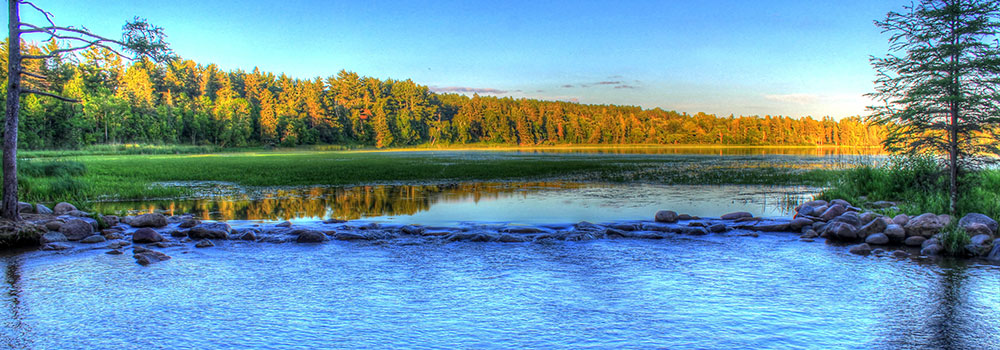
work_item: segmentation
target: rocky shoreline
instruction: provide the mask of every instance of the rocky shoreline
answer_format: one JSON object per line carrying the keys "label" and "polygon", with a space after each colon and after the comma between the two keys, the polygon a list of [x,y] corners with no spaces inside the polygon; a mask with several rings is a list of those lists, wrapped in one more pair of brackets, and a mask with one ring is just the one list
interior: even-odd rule
{"label": "rocky shoreline", "polygon": [[[663,239],[682,235],[700,236],[712,234],[739,237],[757,237],[761,233],[785,233],[797,235],[805,242],[817,241],[859,243],[846,248],[850,253],[900,258],[935,257],[944,253],[941,232],[952,220],[951,216],[928,213],[911,218],[903,214],[891,218],[871,212],[865,212],[843,200],[812,201],[797,207],[794,218],[760,218],[746,212],[731,213],[715,218],[702,218],[664,210],[657,212],[651,221],[633,221],[599,224],[584,222],[574,224],[529,226],[475,224],[453,227],[443,227],[347,222],[333,219],[306,225],[295,225],[288,221],[276,224],[254,223],[234,228],[227,222],[202,221],[190,215],[167,216],[161,213],[151,213],[125,217],[97,215],[81,211],[68,203],[59,203],[52,208],[22,203],[23,224],[17,228],[22,240],[33,240],[41,250],[106,249],[106,254],[123,255],[129,247],[136,262],[145,265],[170,259],[170,255],[155,249],[184,246],[207,248],[215,246],[217,241],[226,240],[267,243],[321,243],[329,241],[365,241],[406,244],[460,242],[487,242],[516,243],[610,239]],[[998,223],[983,214],[968,214],[957,223],[972,238],[959,257],[1000,262],[1000,244],[994,244]]]}

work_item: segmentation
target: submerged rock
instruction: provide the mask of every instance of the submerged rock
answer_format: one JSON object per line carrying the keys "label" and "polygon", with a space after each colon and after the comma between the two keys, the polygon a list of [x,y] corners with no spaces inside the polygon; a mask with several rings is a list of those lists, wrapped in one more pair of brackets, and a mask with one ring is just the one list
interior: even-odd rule
{"label": "submerged rock", "polygon": [[333,234],[334,238],[338,240],[348,241],[359,240],[366,240],[369,238],[365,235],[352,232],[337,232]]}
{"label": "submerged rock", "polygon": [[292,223],[289,221],[285,221],[281,223],[274,225],[277,227],[284,228],[288,228],[292,226]]}
{"label": "submerged rock", "polygon": [[164,253],[157,251],[147,249],[143,249],[135,248],[133,257],[135,258],[137,263],[144,266],[147,266],[153,263],[164,261],[171,259],[171,257]]}
{"label": "submerged rock", "polygon": [[878,233],[867,236],[865,240],[865,243],[876,245],[884,245],[889,243],[889,237],[883,233]]}
{"label": "submerged rock", "polygon": [[909,246],[922,246],[923,243],[927,240],[925,237],[919,236],[910,236],[912,237],[907,237],[904,241],[904,245]]}
{"label": "submerged rock", "polygon": [[69,241],[66,236],[59,232],[47,232],[40,237],[40,244],[44,244],[58,242],[64,242]]}
{"label": "submerged rock", "polygon": [[320,243],[326,241],[327,238],[325,234],[319,231],[313,230],[295,230],[291,233],[297,236],[296,242],[301,243]]}
{"label": "submerged rock", "polygon": [[226,223],[218,222],[213,223],[203,223],[193,227],[188,232],[188,237],[195,240],[206,239],[228,239],[232,227]]}
{"label": "submerged rock", "polygon": [[721,216],[720,219],[725,220],[737,220],[743,218],[752,218],[753,216],[751,213],[747,212],[732,212]]}
{"label": "submerged rock", "polygon": [[41,250],[49,251],[53,251],[70,249],[72,247],[68,244],[63,242],[51,242],[53,243],[48,243],[41,246]]}
{"label": "submerged rock", "polygon": [[181,222],[178,227],[181,228],[191,228],[201,224],[201,221],[197,219],[191,218],[192,219],[188,219]]}
{"label": "submerged rock", "polygon": [[943,249],[940,245],[936,244],[932,244],[927,246],[926,246],[921,249],[920,254],[924,256],[935,256],[940,254],[940,253]]}
{"label": "submerged rock", "polygon": [[105,237],[101,235],[92,235],[81,240],[80,242],[83,243],[91,244],[96,243],[101,243],[106,241]]}
{"label": "submerged rock", "polygon": [[850,247],[849,252],[853,254],[860,255],[868,255],[871,253],[872,249],[867,243],[863,243]]}
{"label": "submerged rock", "polygon": [[195,244],[196,249],[197,248],[201,248],[214,247],[215,245],[211,240],[205,239],[203,239],[199,241]]}

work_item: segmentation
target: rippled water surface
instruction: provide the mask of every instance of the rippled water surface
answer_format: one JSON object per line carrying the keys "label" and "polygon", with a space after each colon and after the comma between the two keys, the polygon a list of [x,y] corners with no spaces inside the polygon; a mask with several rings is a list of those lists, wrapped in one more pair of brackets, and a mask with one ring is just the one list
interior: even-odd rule
{"label": "rippled water surface", "polygon": [[774,234],[758,238],[721,236],[679,237],[662,240],[609,240],[539,244],[464,243],[411,245],[335,242],[319,245],[271,244],[227,242],[209,250],[178,247],[163,249],[175,258],[144,268],[131,258],[84,251],[65,255],[34,252],[0,258],[6,276],[0,287],[0,347],[49,349],[90,348],[646,348],[933,348],[996,349],[1000,344],[1000,267],[957,264],[919,264],[913,261],[848,255],[843,247],[801,242],[793,236]]}

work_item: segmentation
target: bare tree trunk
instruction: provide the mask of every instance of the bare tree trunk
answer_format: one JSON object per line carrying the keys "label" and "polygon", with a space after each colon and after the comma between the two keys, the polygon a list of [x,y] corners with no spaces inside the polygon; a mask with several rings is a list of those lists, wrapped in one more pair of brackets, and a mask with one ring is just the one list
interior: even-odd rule
{"label": "bare tree trunk", "polygon": [[949,194],[950,204],[949,208],[950,214],[957,215],[958,187],[958,130],[958,109],[957,102],[953,102],[951,107],[950,116],[949,145],[949,174],[950,181]]}
{"label": "bare tree trunk", "polygon": [[4,137],[2,163],[3,176],[2,209],[0,216],[6,219],[18,221],[20,217],[18,211],[18,191],[17,168],[18,124],[19,116],[21,83],[20,70],[21,57],[20,48],[20,32],[19,28],[20,22],[18,9],[19,5],[19,0],[8,0],[9,12],[8,71],[8,78],[5,122],[6,126]]}

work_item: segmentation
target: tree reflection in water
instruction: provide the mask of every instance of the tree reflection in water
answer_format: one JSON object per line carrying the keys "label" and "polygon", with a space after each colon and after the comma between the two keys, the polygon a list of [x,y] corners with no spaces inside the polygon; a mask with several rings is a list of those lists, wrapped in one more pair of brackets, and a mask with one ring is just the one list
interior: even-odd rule
{"label": "tree reflection in water", "polygon": [[7,305],[10,307],[2,311],[3,316],[0,320],[3,331],[0,331],[0,347],[14,349],[27,348],[29,344],[27,334],[30,333],[23,322],[21,299],[22,290],[21,287],[21,263],[20,258],[14,256],[10,257],[0,257],[0,261],[3,261],[5,274],[4,279],[4,285],[0,290],[3,294],[0,298],[0,304]]}
{"label": "tree reflection in water", "polygon": [[254,193],[246,193],[218,196],[204,199],[131,202],[114,202],[94,203],[93,207],[97,212],[127,214],[138,214],[160,210],[170,215],[190,213],[203,219],[244,220],[334,219],[354,220],[368,217],[410,215],[429,210],[432,205],[439,202],[496,199],[546,190],[580,188],[583,184],[559,181],[545,182],[432,184],[424,185],[382,185],[347,187],[319,187],[267,190]]}

